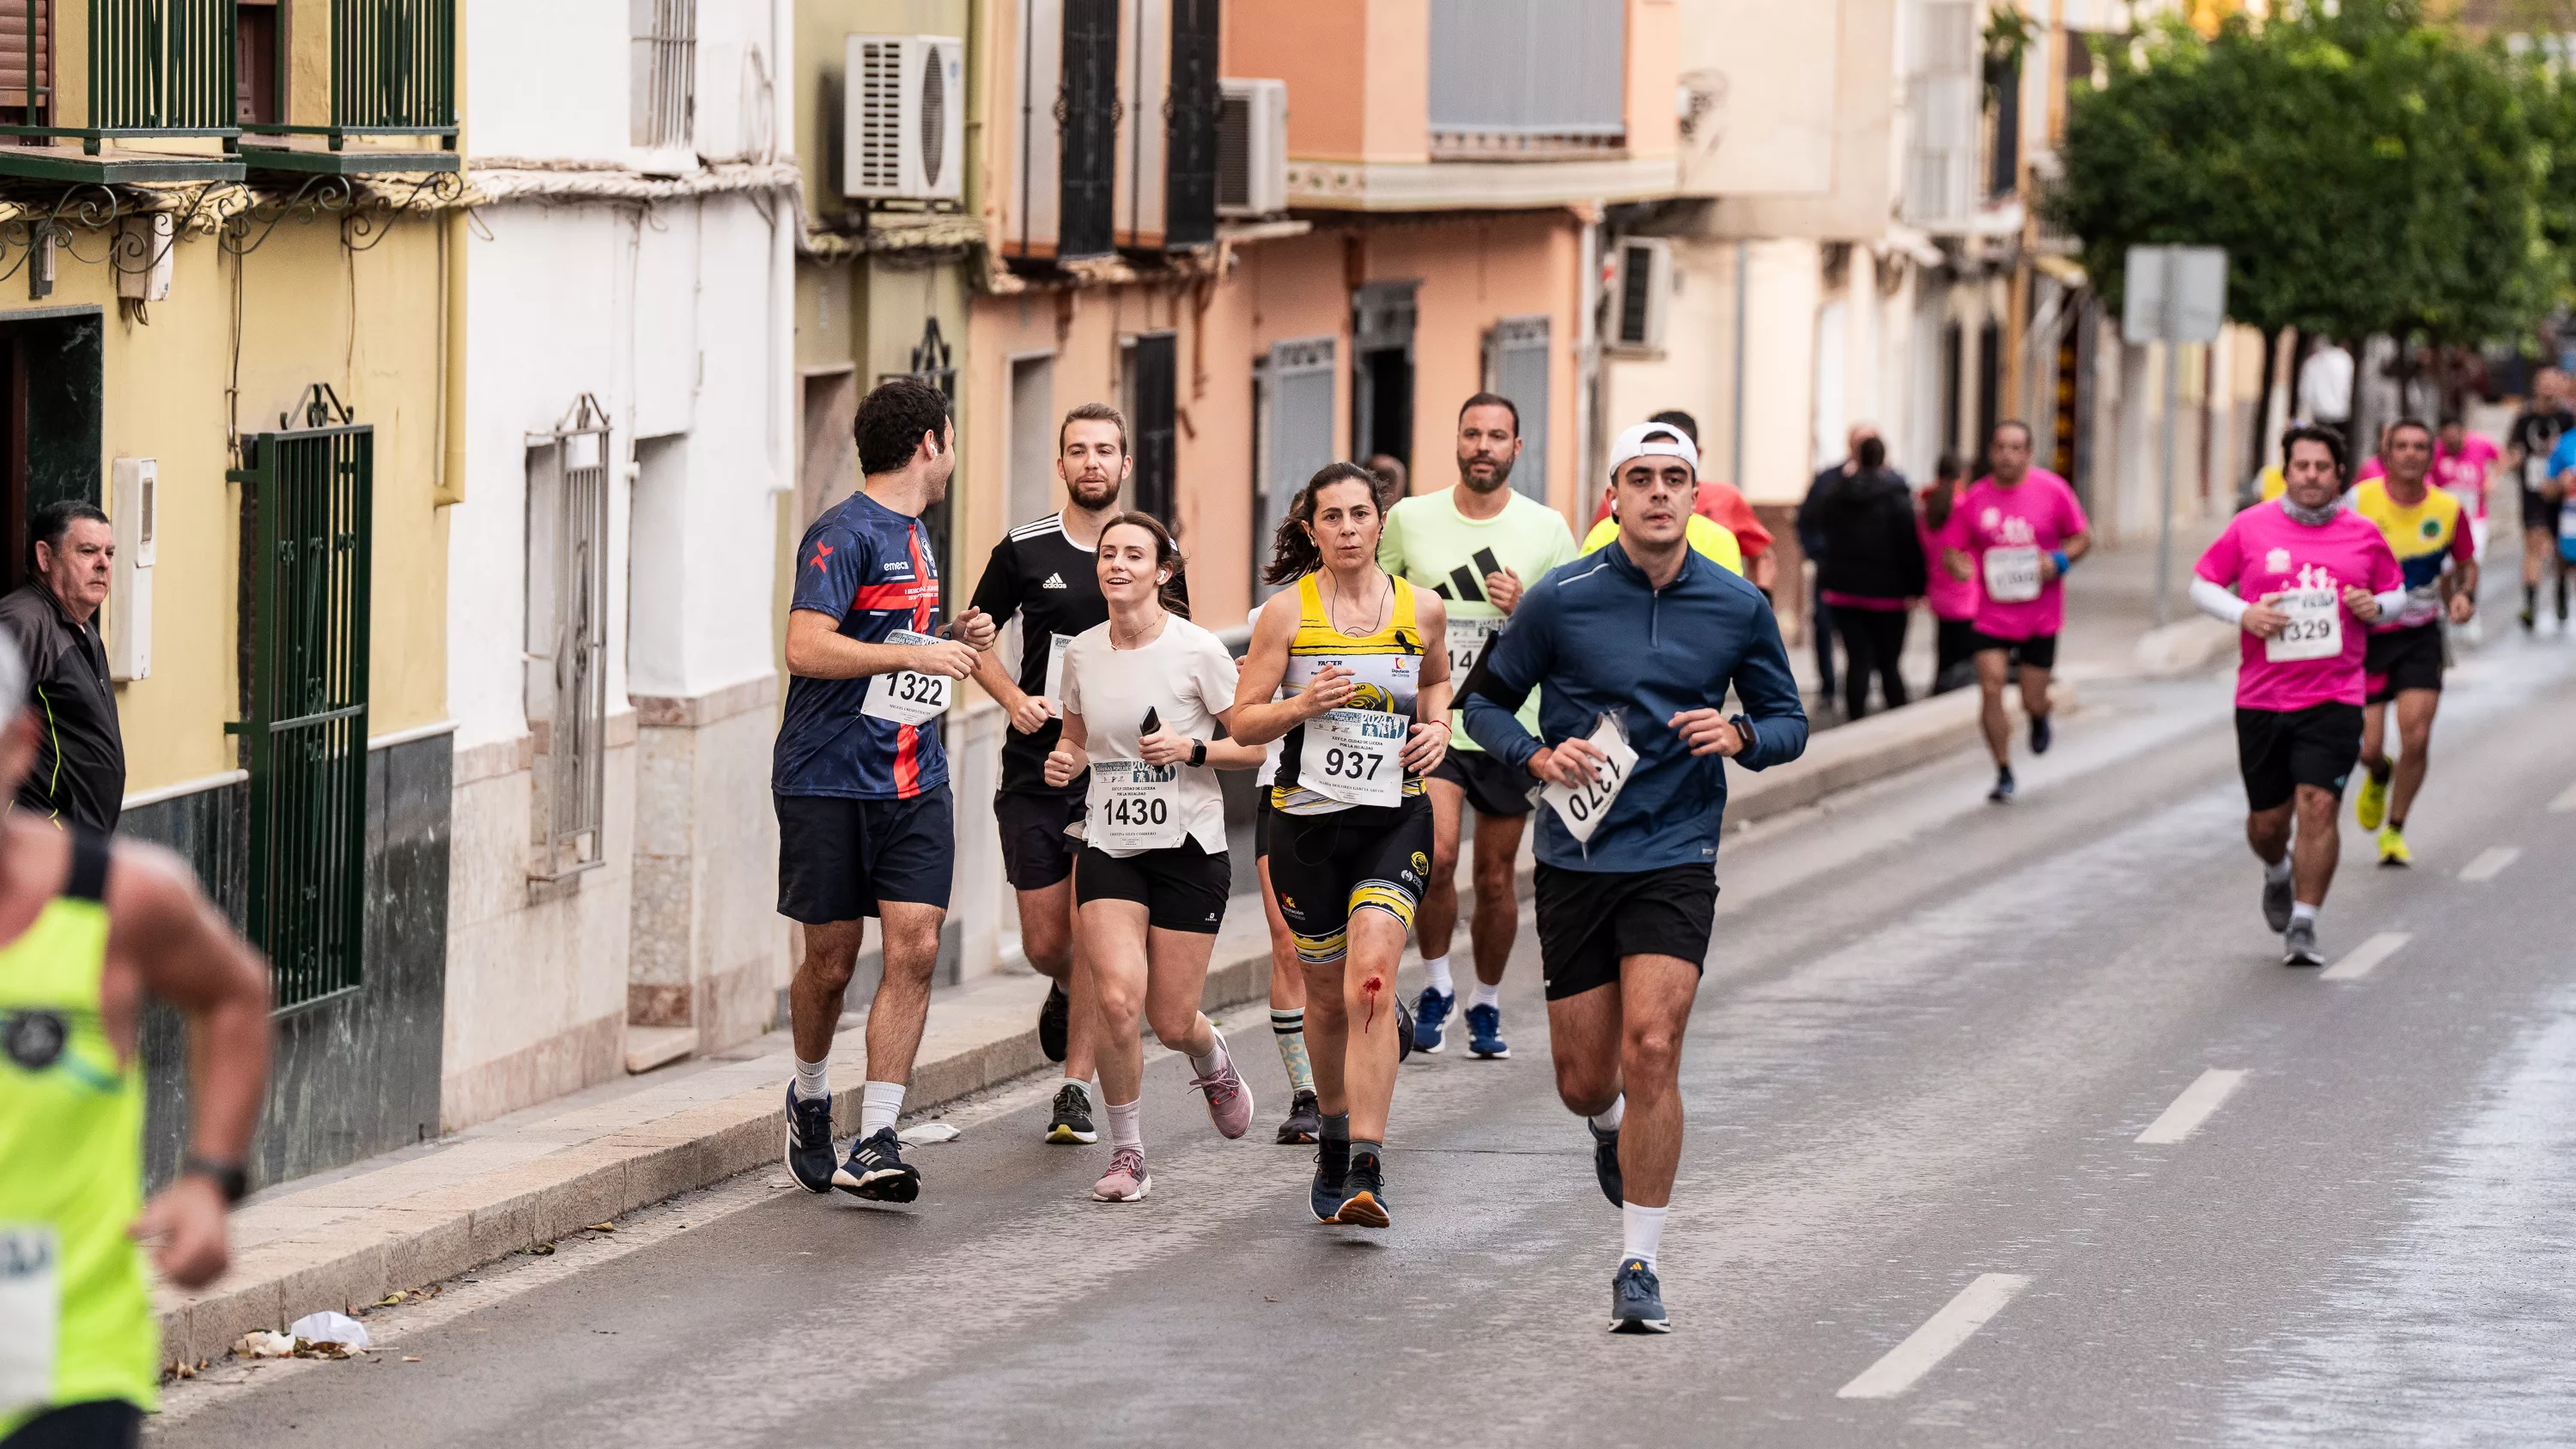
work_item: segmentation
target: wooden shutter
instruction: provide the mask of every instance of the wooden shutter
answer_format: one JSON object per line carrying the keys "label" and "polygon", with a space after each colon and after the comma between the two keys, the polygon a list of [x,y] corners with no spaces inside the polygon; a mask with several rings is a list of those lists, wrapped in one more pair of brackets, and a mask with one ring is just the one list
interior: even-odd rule
{"label": "wooden shutter", "polygon": [[1065,0],[1062,81],[1056,116],[1061,133],[1060,206],[1057,255],[1069,258],[1109,254],[1114,248],[1116,129],[1119,101],[1117,86],[1118,0]]}
{"label": "wooden shutter", "polygon": [[1222,96],[1220,83],[1219,0],[1172,0],[1170,87],[1166,104],[1167,146],[1166,247],[1204,245],[1215,238],[1218,134]]}
{"label": "wooden shutter", "polygon": [[1128,407],[1134,435],[1134,506],[1171,526],[1176,525],[1176,334],[1165,332],[1135,337],[1130,362]]}
{"label": "wooden shutter", "polygon": [[1523,451],[1510,480],[1516,491],[1543,503],[1548,501],[1547,459],[1549,439],[1551,362],[1549,317],[1542,315],[1500,319],[1494,331],[1493,390],[1512,400],[1518,413]]}
{"label": "wooden shutter", "polygon": [[51,0],[0,0],[0,106],[21,108],[45,105],[45,98],[29,99],[31,67],[35,88],[51,87]]}

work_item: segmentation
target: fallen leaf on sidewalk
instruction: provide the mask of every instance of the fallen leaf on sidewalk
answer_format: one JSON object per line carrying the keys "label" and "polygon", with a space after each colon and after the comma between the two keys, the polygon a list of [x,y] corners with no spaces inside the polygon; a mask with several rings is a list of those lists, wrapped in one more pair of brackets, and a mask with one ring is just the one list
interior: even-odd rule
{"label": "fallen leaf on sidewalk", "polygon": [[603,1222],[587,1226],[586,1231],[605,1233],[613,1233],[618,1230],[612,1222]]}
{"label": "fallen leaf on sidewalk", "polygon": [[402,1359],[401,1362],[412,1363],[422,1362],[420,1358],[416,1356],[407,1356]]}
{"label": "fallen leaf on sidewalk", "polygon": [[527,1250],[530,1255],[543,1256],[552,1255],[556,1250],[554,1243],[550,1242],[535,1244]]}

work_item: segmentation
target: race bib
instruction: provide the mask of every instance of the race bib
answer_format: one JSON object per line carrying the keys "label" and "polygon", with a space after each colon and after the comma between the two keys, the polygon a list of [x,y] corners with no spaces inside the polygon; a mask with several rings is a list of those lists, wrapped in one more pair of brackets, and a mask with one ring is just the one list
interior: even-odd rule
{"label": "race bib", "polygon": [[2042,592],[2041,553],[2035,545],[1988,548],[1983,557],[1983,577],[1987,596],[1996,602],[2015,603],[2036,600]]}
{"label": "race bib", "polygon": [[2343,651],[2343,612],[2338,591],[2332,588],[2312,588],[2288,591],[2273,600],[2273,607],[2285,614],[2288,622],[2281,632],[2265,641],[2265,659],[2276,664],[2339,657]]}
{"label": "race bib", "polygon": [[2563,540],[2576,540],[2576,505],[2562,506],[2559,519],[2558,535]]}
{"label": "race bib", "polygon": [[1463,682],[1491,641],[1508,620],[1504,617],[1464,618],[1451,616],[1446,623],[1446,643],[1452,685]]}
{"label": "race bib", "polygon": [[1096,760],[1092,762],[1085,837],[1088,844],[1117,855],[1179,846],[1188,834],[1177,805],[1178,765],[1151,765],[1140,761]]}
{"label": "race bib", "polygon": [[1042,690],[1051,717],[1062,719],[1062,683],[1065,655],[1074,636],[1051,634],[1048,659]]}
{"label": "race bib", "polygon": [[1625,784],[1638,757],[1621,730],[1613,721],[1605,717],[1587,739],[1610,757],[1597,770],[1594,782],[1576,791],[1551,782],[1542,789],[1542,799],[1554,810],[1567,831],[1580,844],[1588,843]]}
{"label": "race bib", "polygon": [[55,1385],[55,1363],[60,1313],[60,1251],[55,1229],[49,1224],[0,1224],[0,1326],[0,1421],[25,1408],[51,1403]]}
{"label": "race bib", "polygon": [[[917,725],[940,716],[949,706],[953,681],[944,676],[905,670],[874,676],[860,713],[898,723]],[[903,630],[892,631],[884,642],[896,645],[922,645],[940,642],[934,637]]]}
{"label": "race bib", "polygon": [[1362,806],[1392,806],[1401,802],[1403,788],[1402,751],[1409,734],[1410,720],[1391,712],[1343,708],[1331,710],[1304,723],[1297,782],[1317,794],[1348,804]]}

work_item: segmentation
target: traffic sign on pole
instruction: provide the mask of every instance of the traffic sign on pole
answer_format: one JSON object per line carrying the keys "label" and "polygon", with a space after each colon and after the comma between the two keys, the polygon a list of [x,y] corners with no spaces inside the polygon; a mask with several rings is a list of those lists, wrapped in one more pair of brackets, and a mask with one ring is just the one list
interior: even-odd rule
{"label": "traffic sign on pole", "polygon": [[2133,345],[2166,343],[2163,452],[2154,617],[2159,625],[2168,621],[2172,519],[2177,447],[2180,344],[2215,342],[2224,326],[2226,310],[2227,253],[2219,247],[2137,246],[2127,252],[2123,324],[2124,340]]}

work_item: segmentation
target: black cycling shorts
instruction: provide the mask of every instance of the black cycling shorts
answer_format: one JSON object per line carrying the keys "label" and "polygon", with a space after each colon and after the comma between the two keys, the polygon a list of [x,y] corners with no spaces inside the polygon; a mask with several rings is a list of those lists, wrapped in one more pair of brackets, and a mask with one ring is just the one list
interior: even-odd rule
{"label": "black cycling shorts", "polygon": [[1087,845],[1080,853],[1074,874],[1076,906],[1110,898],[1146,905],[1151,928],[1211,935],[1218,933],[1232,889],[1229,854],[1209,854],[1192,838],[1177,846],[1119,858]]}
{"label": "black cycling shorts", "polygon": [[1347,922],[1361,909],[1378,909],[1392,916],[1409,931],[1428,879],[1433,838],[1430,802],[1414,795],[1391,807],[1355,807],[1319,816],[1274,812],[1269,860],[1272,889],[1301,961],[1320,964],[1341,959],[1347,952]]}
{"label": "black cycling shorts", "polygon": [[1480,815],[1500,817],[1526,815],[1533,809],[1529,794],[1538,784],[1525,770],[1509,766],[1483,750],[1459,750],[1453,747],[1426,779],[1443,781],[1464,790],[1467,805]]}
{"label": "black cycling shorts", "polygon": [[2363,708],[2348,703],[2330,702],[2288,712],[2240,708],[2235,711],[2241,769],[2250,811],[2258,813],[2276,808],[2292,800],[2299,784],[2327,790],[2340,799],[2359,754],[2363,730]]}
{"label": "black cycling shorts", "polygon": [[1087,792],[1079,791],[1067,795],[1007,792],[997,794],[994,803],[1005,877],[1016,891],[1042,890],[1062,882],[1070,874],[1081,843],[1065,833],[1068,826],[1086,818]]}
{"label": "black cycling shorts", "polygon": [[2001,650],[2007,652],[2008,662],[2042,670],[2053,670],[2058,636],[2054,634],[2040,635],[2018,640],[2006,639],[1978,632],[1973,632],[1973,651]]}
{"label": "black cycling shorts", "polygon": [[1255,860],[1267,858],[1270,847],[1271,823],[1275,811],[1270,801],[1270,793],[1268,785],[1258,786],[1253,823],[1253,845]]}
{"label": "black cycling shorts", "polygon": [[1561,1000],[1619,981],[1621,959],[1639,954],[1675,957],[1703,967],[1710,942],[1717,891],[1713,864],[1692,864],[1628,873],[1574,871],[1540,862],[1534,872],[1534,893],[1546,999]]}
{"label": "black cycling shorts", "polygon": [[2442,690],[2445,661],[2445,644],[2439,620],[2420,625],[2368,635],[2365,659],[2366,698],[2369,703],[2385,703],[2404,690]]}
{"label": "black cycling shorts", "polygon": [[953,805],[949,785],[943,784],[910,799],[864,800],[825,796],[773,795],[780,829],[780,913],[804,924],[825,924],[878,916],[880,901],[948,906],[954,871]]}

